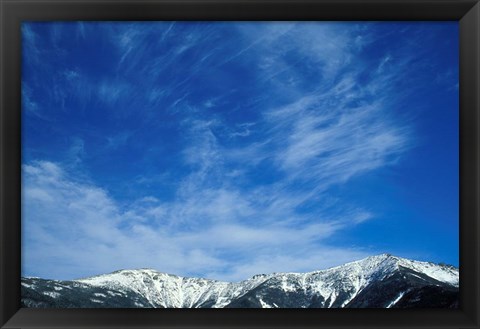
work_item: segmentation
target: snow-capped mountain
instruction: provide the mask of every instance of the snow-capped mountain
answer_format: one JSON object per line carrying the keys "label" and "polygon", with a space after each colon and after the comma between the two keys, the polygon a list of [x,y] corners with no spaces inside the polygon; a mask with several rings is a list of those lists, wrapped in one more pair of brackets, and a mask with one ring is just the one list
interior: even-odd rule
{"label": "snow-capped mountain", "polygon": [[200,278],[191,278],[162,273],[151,269],[123,270],[103,275],[71,281],[46,280],[37,278],[22,278],[22,304],[26,307],[108,307],[187,308],[222,308],[226,307],[259,308],[352,308],[458,307],[458,297],[459,275],[458,269],[451,266],[415,261],[384,254],[378,256],[374,256],[333,268],[306,273],[277,273],[256,275],[249,279],[239,282],[224,282]]}

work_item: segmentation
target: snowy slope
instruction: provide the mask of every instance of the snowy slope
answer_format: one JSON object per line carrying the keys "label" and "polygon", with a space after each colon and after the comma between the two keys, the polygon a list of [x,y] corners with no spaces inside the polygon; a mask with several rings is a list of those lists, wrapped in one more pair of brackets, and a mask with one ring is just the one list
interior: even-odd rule
{"label": "snowy slope", "polygon": [[435,264],[427,262],[423,262],[405,259],[401,258],[397,258],[398,264],[400,266],[402,266],[424,274],[432,278],[442,282],[448,283],[454,286],[459,287],[459,272],[457,268],[446,266],[442,266]]}
{"label": "snowy slope", "polygon": [[231,300],[241,295],[262,283],[266,279],[263,277],[258,277],[248,280],[236,283],[224,282],[199,278],[190,278],[161,273],[151,269],[140,269],[138,270],[123,270],[108,274],[78,280],[76,281],[98,287],[112,289],[119,291],[126,292],[131,290],[145,297],[150,303],[152,307],[186,308],[199,307],[205,304],[211,304],[210,307],[223,307],[228,304]]}

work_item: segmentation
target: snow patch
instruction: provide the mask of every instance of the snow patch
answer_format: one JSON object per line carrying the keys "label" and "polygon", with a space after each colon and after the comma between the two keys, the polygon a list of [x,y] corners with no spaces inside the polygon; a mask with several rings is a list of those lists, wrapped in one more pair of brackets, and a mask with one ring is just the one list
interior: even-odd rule
{"label": "snow patch", "polygon": [[43,294],[51,297],[56,298],[60,296],[60,293],[49,291],[44,291]]}
{"label": "snow patch", "polygon": [[390,308],[400,301],[401,297],[402,298],[406,292],[401,292],[395,299],[386,306],[386,308]]}
{"label": "snow patch", "polygon": [[271,306],[265,302],[260,298],[259,301],[261,305],[262,308],[272,308],[272,306]]}

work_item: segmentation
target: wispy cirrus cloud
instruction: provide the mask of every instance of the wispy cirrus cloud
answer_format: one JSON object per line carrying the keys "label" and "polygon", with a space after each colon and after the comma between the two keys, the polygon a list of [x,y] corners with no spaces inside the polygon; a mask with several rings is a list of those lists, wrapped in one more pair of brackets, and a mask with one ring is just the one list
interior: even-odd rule
{"label": "wispy cirrus cloud", "polygon": [[379,105],[374,104],[357,108],[350,108],[346,109],[336,108],[332,111],[315,111],[323,105],[319,102],[310,104],[306,108],[290,113],[282,109],[271,114],[275,123],[273,129],[278,131],[287,136],[282,142],[285,146],[283,151],[275,155],[276,159],[280,168],[289,173],[289,179],[303,179],[326,185],[343,182],[354,176],[392,163],[409,145],[408,128],[391,123],[383,115]]}

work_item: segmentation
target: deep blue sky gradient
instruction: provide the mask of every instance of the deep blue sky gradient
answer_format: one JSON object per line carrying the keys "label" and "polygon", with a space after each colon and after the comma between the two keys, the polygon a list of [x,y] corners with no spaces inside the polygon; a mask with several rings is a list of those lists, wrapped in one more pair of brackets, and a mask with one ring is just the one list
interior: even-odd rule
{"label": "deep blue sky gradient", "polygon": [[238,281],[259,272],[310,271],[385,252],[409,258],[458,265],[458,24],[454,22],[280,22],[27,22],[22,24],[22,123],[23,205],[22,275],[69,279],[129,268],[151,267],[164,272]]}

